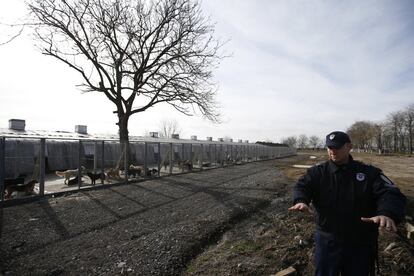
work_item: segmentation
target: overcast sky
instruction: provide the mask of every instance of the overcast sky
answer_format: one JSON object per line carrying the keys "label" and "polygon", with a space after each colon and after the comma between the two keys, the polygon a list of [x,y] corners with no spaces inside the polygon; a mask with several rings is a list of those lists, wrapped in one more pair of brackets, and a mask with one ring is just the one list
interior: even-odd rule
{"label": "overcast sky", "polygon": [[[202,4],[205,11],[216,24],[216,35],[223,40],[230,40],[225,46],[226,52],[233,54],[224,60],[215,72],[215,79],[219,84],[217,99],[220,103],[223,123],[216,125],[196,116],[188,117],[181,115],[167,106],[155,106],[144,113],[133,115],[130,121],[130,135],[142,135],[149,131],[157,131],[161,121],[170,118],[178,121],[182,130],[181,137],[186,138],[196,134],[201,140],[210,135],[215,139],[227,136],[234,139],[263,140],[278,142],[284,137],[303,134],[323,136],[332,130],[345,130],[356,120],[383,121],[389,113],[403,109],[410,103],[414,103],[414,1],[342,1],[204,0]],[[76,125],[87,125],[89,133],[117,133],[116,116],[112,113],[114,106],[101,94],[82,94],[76,87],[82,80],[65,65],[50,57],[44,56],[35,47],[27,31],[23,36],[13,42],[0,47],[0,127],[8,128],[8,119],[26,119],[26,128],[32,130],[64,130],[73,131]],[[23,0],[0,0],[0,22],[12,22],[25,15]],[[4,42],[11,33],[10,29],[2,25],[0,29],[0,42]]]}

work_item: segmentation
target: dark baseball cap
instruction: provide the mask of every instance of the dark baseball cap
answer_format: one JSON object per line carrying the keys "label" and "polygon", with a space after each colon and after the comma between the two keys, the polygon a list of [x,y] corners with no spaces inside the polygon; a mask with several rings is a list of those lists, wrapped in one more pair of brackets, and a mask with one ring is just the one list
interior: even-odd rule
{"label": "dark baseball cap", "polygon": [[350,143],[351,141],[349,137],[345,132],[339,131],[333,131],[326,136],[326,146],[329,148],[334,148],[338,149],[342,147],[345,143]]}

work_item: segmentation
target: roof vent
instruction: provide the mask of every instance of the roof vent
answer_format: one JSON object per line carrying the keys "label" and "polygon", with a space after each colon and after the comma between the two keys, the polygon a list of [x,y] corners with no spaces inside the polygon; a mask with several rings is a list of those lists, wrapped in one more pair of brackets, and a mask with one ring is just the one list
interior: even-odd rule
{"label": "roof vent", "polygon": [[172,134],[171,137],[173,139],[179,139],[179,134]]}
{"label": "roof vent", "polygon": [[212,141],[212,137],[207,137],[207,141]]}
{"label": "roof vent", "polygon": [[197,140],[197,136],[196,135],[192,135],[191,138],[191,140]]}
{"label": "roof vent", "polygon": [[242,139],[240,139],[239,138],[238,143],[242,143]]}
{"label": "roof vent", "polygon": [[218,138],[218,141],[223,142],[224,140],[224,138]]}
{"label": "roof vent", "polygon": [[150,137],[154,138],[158,138],[159,136],[158,137],[158,132],[150,132]]}
{"label": "roof vent", "polygon": [[26,130],[25,129],[25,120],[19,119],[10,119],[9,122],[9,129],[17,130],[22,131]]}
{"label": "roof vent", "polygon": [[249,143],[249,140],[244,140],[244,143]]}
{"label": "roof vent", "polygon": [[75,132],[79,134],[87,134],[87,126],[85,125],[75,125]]}

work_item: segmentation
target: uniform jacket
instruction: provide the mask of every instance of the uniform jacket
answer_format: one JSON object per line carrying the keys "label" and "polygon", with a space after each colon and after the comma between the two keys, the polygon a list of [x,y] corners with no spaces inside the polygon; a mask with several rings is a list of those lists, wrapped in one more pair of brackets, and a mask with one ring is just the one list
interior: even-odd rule
{"label": "uniform jacket", "polygon": [[406,198],[394,184],[383,174],[381,170],[375,167],[354,160],[351,155],[348,164],[340,167],[330,160],[317,165],[307,170],[306,174],[300,178],[294,188],[294,204],[301,202],[308,204],[312,202],[317,212],[317,230],[330,236],[340,241],[344,241],[356,243],[362,243],[371,242],[377,237],[378,225],[361,221],[361,217],[372,217],[378,215],[384,215],[393,219],[395,223],[399,223],[404,217],[405,211]]}

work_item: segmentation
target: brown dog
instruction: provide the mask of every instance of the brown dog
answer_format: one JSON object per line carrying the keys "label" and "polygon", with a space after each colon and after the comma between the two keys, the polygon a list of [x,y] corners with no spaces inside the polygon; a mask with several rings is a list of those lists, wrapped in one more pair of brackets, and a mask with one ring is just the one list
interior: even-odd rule
{"label": "brown dog", "polygon": [[185,161],[180,161],[179,160],[178,165],[182,172],[184,172],[184,170],[191,171],[193,170],[193,166],[189,160],[183,160]]}
{"label": "brown dog", "polygon": [[[78,169],[73,169],[75,170],[58,171],[55,172],[57,176],[63,177],[65,178],[64,183],[65,184],[67,184],[67,182],[70,178],[75,177],[78,175]],[[83,166],[81,166],[81,170],[85,170],[85,167]]]}
{"label": "brown dog", "polygon": [[119,168],[113,168],[109,169],[106,173],[106,177],[107,175],[108,179],[115,179],[120,180],[121,178],[119,172],[120,171]]}
{"label": "brown dog", "polygon": [[7,199],[11,198],[12,193],[16,191],[17,192],[25,192],[26,195],[28,195],[32,194],[36,183],[38,183],[38,181],[36,180],[32,180],[25,184],[13,184],[7,183],[5,180],[5,198]]}

